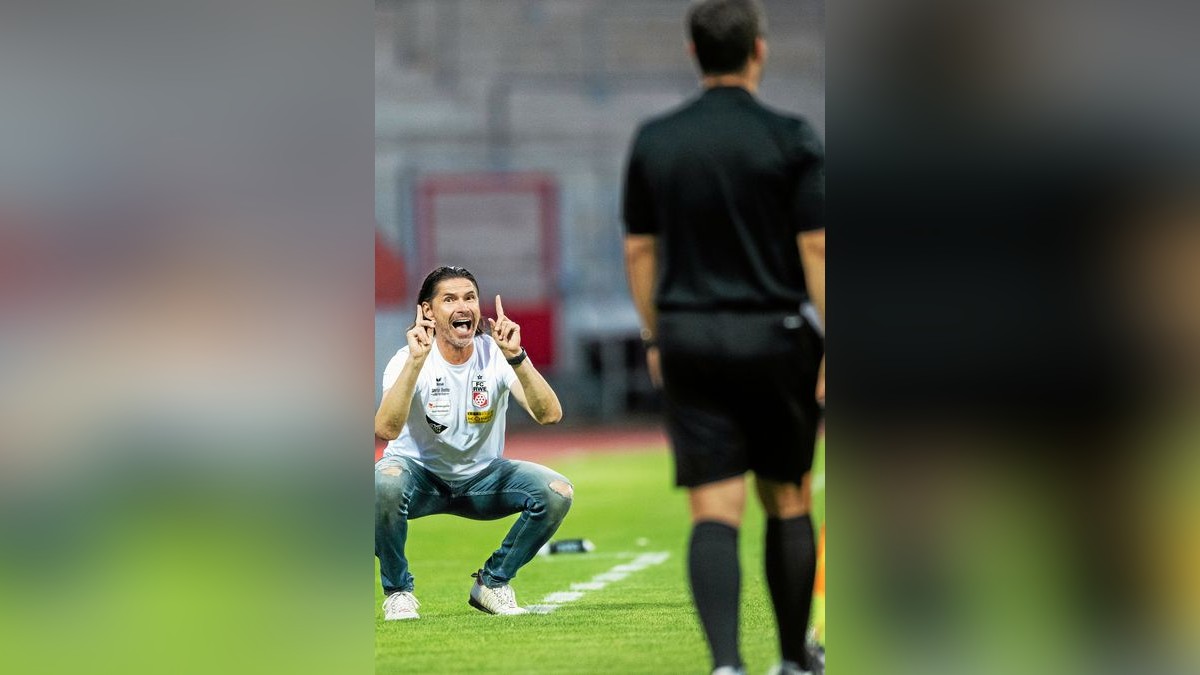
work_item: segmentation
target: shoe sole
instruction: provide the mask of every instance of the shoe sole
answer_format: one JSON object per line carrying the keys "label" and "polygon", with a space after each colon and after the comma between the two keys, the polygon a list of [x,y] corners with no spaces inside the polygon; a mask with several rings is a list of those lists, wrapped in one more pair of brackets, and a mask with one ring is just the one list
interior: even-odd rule
{"label": "shoe sole", "polygon": [[420,615],[415,614],[411,616],[406,616],[390,618],[385,618],[385,621],[399,621],[420,619]]}

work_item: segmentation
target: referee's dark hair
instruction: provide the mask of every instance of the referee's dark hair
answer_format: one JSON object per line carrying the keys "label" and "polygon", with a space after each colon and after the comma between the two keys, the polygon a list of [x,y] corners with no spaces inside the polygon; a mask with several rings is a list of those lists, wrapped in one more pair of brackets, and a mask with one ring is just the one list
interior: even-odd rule
{"label": "referee's dark hair", "polygon": [[753,52],[756,39],[766,34],[766,14],[758,0],[702,0],[693,4],[688,13],[687,20],[690,36],[701,71],[706,75],[719,75],[739,72],[743,69]]}
{"label": "referee's dark hair", "polygon": [[[479,285],[473,274],[464,267],[456,266],[440,266],[429,273],[425,278],[421,286],[418,296],[418,305],[432,301],[438,283],[444,280],[462,278],[471,281],[475,288],[478,297],[479,291]],[[475,335],[483,334],[482,321],[476,327]]]}

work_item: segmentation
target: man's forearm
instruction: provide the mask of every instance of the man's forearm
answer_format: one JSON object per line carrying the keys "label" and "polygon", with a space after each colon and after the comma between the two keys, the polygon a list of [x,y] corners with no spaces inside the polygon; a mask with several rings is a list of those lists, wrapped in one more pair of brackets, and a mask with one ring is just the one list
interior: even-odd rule
{"label": "man's forearm", "polygon": [[825,233],[823,229],[817,231],[800,233],[797,238],[797,242],[809,297],[816,308],[824,326],[826,321],[825,274]]}
{"label": "man's forearm", "polygon": [[656,338],[656,310],[654,304],[654,288],[656,277],[656,260],[657,239],[651,235],[628,235],[625,241],[625,252],[628,283],[633,301],[644,331],[643,338]]}
{"label": "man's forearm", "polygon": [[561,405],[556,394],[541,374],[528,359],[514,368],[523,390],[529,410],[539,424],[554,424],[560,421],[562,417],[562,410]]}
{"label": "man's forearm", "polygon": [[416,382],[424,362],[423,358],[418,363],[410,359],[405,362],[395,384],[385,392],[375,418],[375,435],[389,441],[397,438],[406,423],[414,394]]}
{"label": "man's forearm", "polygon": [[823,328],[826,324],[826,311],[824,262],[822,258],[820,271],[806,272],[806,282],[810,295],[810,299],[816,308],[821,319]]}
{"label": "man's forearm", "polygon": [[[797,238],[797,243],[810,299],[817,309],[824,331],[827,327],[826,321],[825,274],[825,234],[824,229],[800,233]],[[815,395],[823,407],[825,399],[825,358],[822,354]]]}

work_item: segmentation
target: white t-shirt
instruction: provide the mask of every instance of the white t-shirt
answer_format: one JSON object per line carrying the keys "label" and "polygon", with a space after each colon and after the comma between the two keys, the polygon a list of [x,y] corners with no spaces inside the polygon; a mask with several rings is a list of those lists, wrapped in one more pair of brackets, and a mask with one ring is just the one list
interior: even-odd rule
{"label": "white t-shirt", "polygon": [[[388,444],[384,456],[403,456],[413,459],[446,481],[460,481],[475,475],[503,453],[507,409],[510,387],[517,376],[491,337],[486,335],[476,335],[472,357],[465,363],[455,366],[446,362],[435,343],[419,374],[407,421],[398,438]],[[396,382],[410,351],[405,346],[397,352],[385,369],[382,386],[385,393]]]}

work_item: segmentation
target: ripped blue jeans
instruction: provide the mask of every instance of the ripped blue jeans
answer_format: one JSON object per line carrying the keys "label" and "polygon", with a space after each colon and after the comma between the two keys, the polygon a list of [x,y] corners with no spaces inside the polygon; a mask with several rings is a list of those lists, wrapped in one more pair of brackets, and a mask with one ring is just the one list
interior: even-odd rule
{"label": "ripped blue jeans", "polygon": [[508,583],[518,572],[556,532],[571,506],[573,488],[565,477],[541,465],[517,460],[497,459],[477,475],[461,482],[449,483],[407,458],[392,456],[381,459],[375,466],[375,552],[379,560],[384,594],[413,590],[414,582],[405,553],[409,520],[436,514],[451,514],[475,520],[496,520],[516,513],[520,515],[498,548],[482,566],[484,585],[495,587]]}

